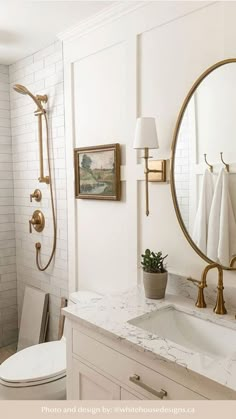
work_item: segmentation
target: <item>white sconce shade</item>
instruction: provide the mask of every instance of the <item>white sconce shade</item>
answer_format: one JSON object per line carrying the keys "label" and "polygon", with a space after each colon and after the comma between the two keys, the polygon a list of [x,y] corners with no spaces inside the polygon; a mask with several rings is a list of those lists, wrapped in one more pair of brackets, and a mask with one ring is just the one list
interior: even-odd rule
{"label": "white sconce shade", "polygon": [[140,117],[142,118],[137,118],[136,124],[135,137],[133,147],[135,149],[144,149],[146,148],[151,149],[155,149],[159,148],[157,133],[156,127],[156,123],[155,118],[151,117]]}

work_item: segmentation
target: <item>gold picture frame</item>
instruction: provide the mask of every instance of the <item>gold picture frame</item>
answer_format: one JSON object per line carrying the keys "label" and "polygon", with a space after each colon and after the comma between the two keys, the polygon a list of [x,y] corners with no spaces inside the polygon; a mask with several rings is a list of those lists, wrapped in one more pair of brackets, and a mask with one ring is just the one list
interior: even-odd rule
{"label": "gold picture frame", "polygon": [[114,144],[101,145],[95,146],[78,148],[74,149],[75,184],[75,197],[79,199],[114,200],[119,201],[121,197],[120,170],[120,144],[116,143]]}

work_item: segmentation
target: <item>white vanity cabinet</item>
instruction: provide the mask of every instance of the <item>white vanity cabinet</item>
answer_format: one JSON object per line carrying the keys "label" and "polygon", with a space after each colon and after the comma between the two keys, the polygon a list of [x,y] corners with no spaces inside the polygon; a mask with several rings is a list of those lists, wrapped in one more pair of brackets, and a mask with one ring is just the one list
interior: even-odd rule
{"label": "white vanity cabinet", "polygon": [[87,365],[75,358],[73,358],[72,364],[73,368],[71,372],[72,376],[72,383],[70,395],[72,400],[131,400],[146,399],[141,395],[136,394],[122,387]]}
{"label": "white vanity cabinet", "polygon": [[80,328],[76,323],[69,321],[69,333],[67,339],[67,361],[68,365],[67,378],[67,398],[75,400],[128,400],[143,399],[164,400],[200,400],[208,398],[194,391],[164,375],[146,365],[145,364],[145,354],[142,353],[142,363],[137,358],[137,354],[135,350],[128,351],[128,356],[122,349],[123,345],[119,342],[116,343],[113,339],[105,338],[98,333],[85,328]]}
{"label": "white vanity cabinet", "polygon": [[77,359],[73,357],[72,364],[73,367],[71,371],[72,379],[72,385],[68,392],[70,397],[68,398],[75,400],[120,400],[120,387],[107,378],[90,367]]}

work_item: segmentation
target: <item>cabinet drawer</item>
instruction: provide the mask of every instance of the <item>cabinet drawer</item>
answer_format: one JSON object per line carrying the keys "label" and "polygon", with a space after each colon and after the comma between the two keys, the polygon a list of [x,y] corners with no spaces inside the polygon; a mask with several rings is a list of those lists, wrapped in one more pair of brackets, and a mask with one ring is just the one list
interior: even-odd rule
{"label": "cabinet drawer", "polygon": [[[87,336],[75,329],[73,329],[73,353],[96,367],[100,370],[144,396],[144,398],[151,399],[158,399],[158,397],[140,386],[140,382],[144,384],[154,391],[159,392],[163,389],[167,392],[167,396],[163,398],[166,400],[190,400],[205,399],[203,396],[183,386],[136,361]],[[135,375],[140,377],[140,381],[132,382],[130,381],[130,377],[134,377]]]}

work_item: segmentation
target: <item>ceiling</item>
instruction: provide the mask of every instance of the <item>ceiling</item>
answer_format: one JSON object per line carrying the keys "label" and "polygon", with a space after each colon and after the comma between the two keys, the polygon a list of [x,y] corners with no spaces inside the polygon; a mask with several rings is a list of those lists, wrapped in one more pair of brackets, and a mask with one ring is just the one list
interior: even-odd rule
{"label": "ceiling", "polygon": [[11,64],[43,48],[56,40],[56,35],[81,21],[86,19],[93,15],[110,6],[112,2],[108,1],[49,1],[45,0],[37,1],[22,1],[0,0],[0,64]]}

